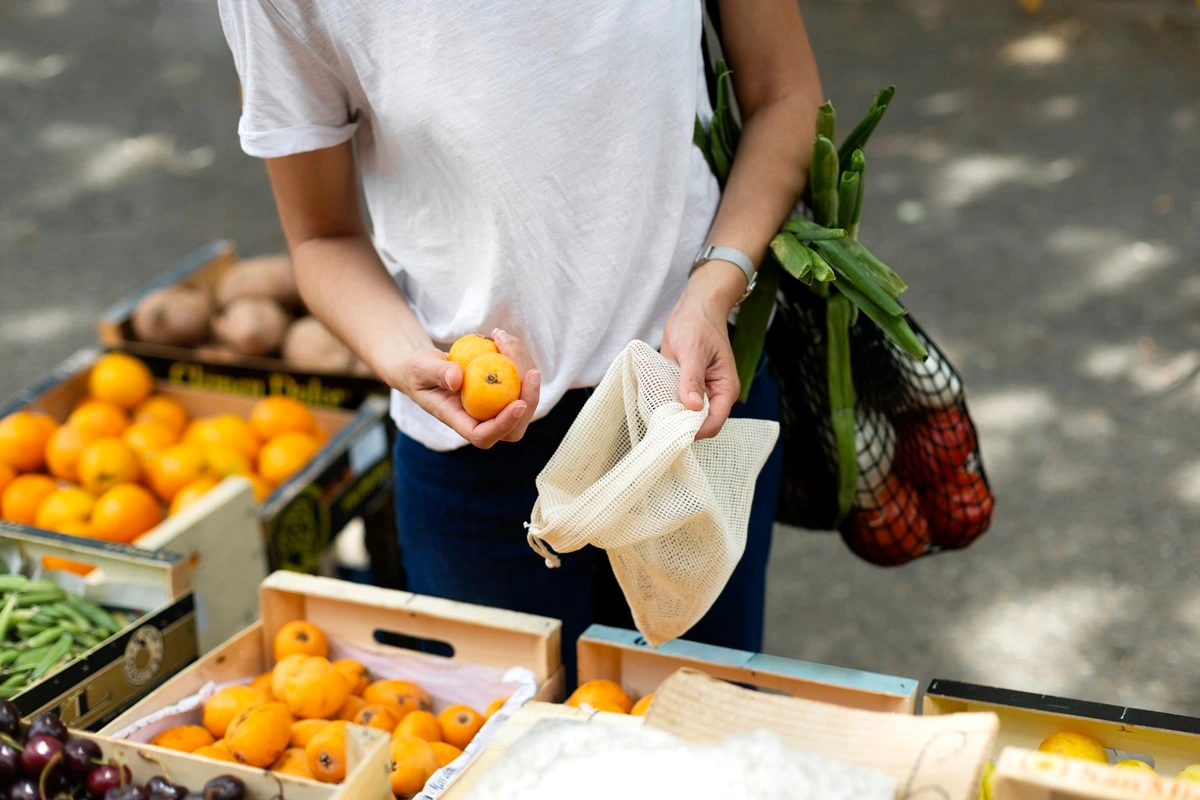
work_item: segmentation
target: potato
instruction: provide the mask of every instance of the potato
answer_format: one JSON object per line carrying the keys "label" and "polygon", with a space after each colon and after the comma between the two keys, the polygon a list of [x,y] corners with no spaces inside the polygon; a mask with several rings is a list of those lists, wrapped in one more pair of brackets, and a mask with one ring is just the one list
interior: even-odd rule
{"label": "potato", "polygon": [[289,315],[276,301],[264,298],[243,298],[231,302],[212,322],[213,330],[219,342],[243,355],[262,356],[276,351],[282,342],[290,320]]}
{"label": "potato", "polygon": [[200,343],[207,337],[212,308],[208,294],[201,289],[180,285],[175,285],[159,289],[148,294],[137,303],[132,315],[132,327],[135,335],[139,340],[157,344],[179,346],[193,346]]}
{"label": "potato", "polygon": [[246,298],[262,298],[274,300],[286,308],[300,308],[301,302],[288,255],[280,254],[257,257],[240,261],[230,268],[221,279],[216,288],[216,299],[222,309],[236,300]]}
{"label": "potato", "polygon": [[349,372],[354,366],[356,359],[353,353],[322,323],[314,317],[309,316],[296,320],[288,330],[282,348],[283,358],[296,368],[320,372]]}

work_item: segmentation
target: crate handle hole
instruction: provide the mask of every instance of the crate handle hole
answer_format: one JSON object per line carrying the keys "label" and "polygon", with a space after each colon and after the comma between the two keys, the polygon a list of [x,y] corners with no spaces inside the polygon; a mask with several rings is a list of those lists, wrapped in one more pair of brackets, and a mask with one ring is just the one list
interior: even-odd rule
{"label": "crate handle hole", "polygon": [[449,643],[441,640],[422,638],[385,630],[378,629],[373,632],[374,640],[383,645],[451,658],[455,656],[455,648]]}

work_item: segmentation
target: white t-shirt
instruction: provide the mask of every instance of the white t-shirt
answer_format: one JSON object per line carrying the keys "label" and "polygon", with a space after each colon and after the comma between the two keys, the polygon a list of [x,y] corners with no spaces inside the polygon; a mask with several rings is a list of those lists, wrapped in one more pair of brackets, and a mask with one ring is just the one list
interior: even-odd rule
{"label": "white t-shirt", "polygon": [[[719,189],[692,137],[694,115],[712,116],[704,84],[701,0],[219,0],[222,21],[242,84],[243,106],[239,129],[243,150],[257,157],[278,157],[355,141],[376,247],[432,340],[445,349],[462,334],[503,328],[522,338],[544,377],[537,416],[546,414],[568,389],[596,385],[613,359],[634,338],[659,346],[666,317],[684,289],[691,262],[702,245],[719,201]],[[401,431],[434,450],[450,450],[465,442],[403,395],[393,395],[393,415]]]}

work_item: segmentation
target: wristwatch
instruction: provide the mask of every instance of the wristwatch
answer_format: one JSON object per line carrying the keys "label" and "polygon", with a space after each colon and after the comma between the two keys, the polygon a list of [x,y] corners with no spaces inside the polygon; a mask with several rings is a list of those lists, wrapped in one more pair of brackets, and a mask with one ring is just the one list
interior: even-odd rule
{"label": "wristwatch", "polygon": [[695,259],[692,267],[693,271],[710,261],[718,260],[727,262],[739,268],[744,274],[747,280],[746,290],[737,302],[738,306],[749,296],[756,286],[757,272],[753,263],[750,258],[739,250],[730,247],[716,246],[710,244],[704,247]]}

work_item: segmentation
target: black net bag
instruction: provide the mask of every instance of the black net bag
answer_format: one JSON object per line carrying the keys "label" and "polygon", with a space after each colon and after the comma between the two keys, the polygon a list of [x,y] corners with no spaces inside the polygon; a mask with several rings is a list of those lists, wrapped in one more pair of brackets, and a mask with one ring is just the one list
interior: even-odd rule
{"label": "black net bag", "polygon": [[944,354],[910,316],[907,321],[930,354],[924,363],[911,358],[862,315],[850,328],[851,368],[857,396],[855,433],[859,475],[852,509],[838,521],[838,464],[831,423],[827,371],[826,301],[798,282],[783,281],[766,341],[770,367],[780,389],[784,476],[777,518],[779,522],[815,530],[837,530],[852,552],[875,565],[892,566],[941,551],[966,547],[988,529],[995,504],[979,452],[975,428],[966,406],[960,377]]}

